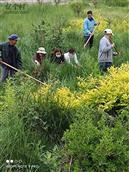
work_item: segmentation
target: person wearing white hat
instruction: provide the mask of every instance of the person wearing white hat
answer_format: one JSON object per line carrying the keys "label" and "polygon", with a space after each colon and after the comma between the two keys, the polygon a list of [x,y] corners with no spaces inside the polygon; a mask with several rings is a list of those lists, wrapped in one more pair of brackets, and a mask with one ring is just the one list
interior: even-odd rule
{"label": "person wearing white hat", "polygon": [[44,47],[39,47],[39,48],[36,52],[36,53],[33,58],[34,63],[38,66],[39,66],[43,63],[42,62],[46,57],[47,52],[46,52]]}
{"label": "person wearing white hat", "polygon": [[112,40],[112,36],[114,35],[111,29],[105,29],[104,31],[104,35],[102,39],[100,41],[99,47],[98,58],[99,66],[100,70],[102,73],[107,71],[107,69],[111,67],[113,63],[113,55],[117,55],[117,52],[113,52],[113,47],[114,49],[115,45],[111,40]]}

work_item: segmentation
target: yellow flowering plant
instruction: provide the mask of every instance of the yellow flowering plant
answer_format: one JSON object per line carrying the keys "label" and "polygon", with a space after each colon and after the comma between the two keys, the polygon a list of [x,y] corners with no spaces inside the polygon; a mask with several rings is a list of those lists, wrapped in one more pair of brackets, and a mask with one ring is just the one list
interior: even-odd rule
{"label": "yellow flowering plant", "polygon": [[128,85],[129,79],[129,64],[125,64],[118,68],[110,67],[109,74],[103,77],[94,78],[92,75],[87,78],[87,80],[83,78],[79,77],[77,78],[78,80],[77,84],[78,88],[79,91],[73,92],[68,88],[67,87],[63,87],[57,88],[54,92],[50,91],[52,87],[51,85],[47,84],[46,84],[39,89],[35,95],[36,95],[36,99],[39,98],[40,100],[44,100],[46,101],[51,100],[51,102],[55,102],[56,106],[57,106],[65,110],[66,109],[77,109],[82,105],[98,106],[97,107],[97,108],[105,110],[111,110],[114,105],[116,106],[120,104],[126,106],[128,106],[129,94],[129,83]]}

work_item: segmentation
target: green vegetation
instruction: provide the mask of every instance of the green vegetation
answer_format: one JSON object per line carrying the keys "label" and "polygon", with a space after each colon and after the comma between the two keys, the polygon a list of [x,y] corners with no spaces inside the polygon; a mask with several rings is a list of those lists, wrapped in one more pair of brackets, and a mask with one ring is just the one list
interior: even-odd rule
{"label": "green vegetation", "polygon": [[[100,2],[94,7],[93,3],[86,3],[84,2],[65,5],[59,5],[55,6],[47,4],[26,5],[22,10],[12,8],[5,5],[0,5],[0,38],[1,42],[7,40],[7,36],[12,33],[16,33],[22,38],[18,43],[22,53],[24,70],[32,76],[35,67],[31,59],[37,48],[43,45],[48,53],[47,58],[43,63],[41,73],[36,78],[44,82],[44,85],[40,85],[22,75],[17,73],[15,77],[10,79],[0,87],[0,170],[6,171],[6,160],[14,160],[14,164],[25,165],[35,165],[30,171],[47,172],[62,172],[66,171],[79,172],[104,172],[129,172],[129,147],[128,143],[129,123],[129,109],[128,105],[129,95],[129,64],[127,63],[129,55],[129,29],[128,2],[124,1],[109,1],[105,0],[105,4]],[[114,58],[114,65],[119,68],[111,68],[107,75],[101,77],[98,67],[97,57],[99,41],[103,34],[103,30],[109,27],[114,31],[114,41],[120,54],[119,56]],[[82,25],[88,9],[93,9],[95,18],[101,23],[96,32],[94,46],[91,50],[83,48],[83,40]],[[60,66],[50,63],[50,55],[53,48],[59,47],[65,52],[71,47],[75,48],[81,65],[80,68],[64,64]],[[123,2],[127,3],[126,7],[118,7],[125,6]],[[120,66],[125,63],[128,64]]]}

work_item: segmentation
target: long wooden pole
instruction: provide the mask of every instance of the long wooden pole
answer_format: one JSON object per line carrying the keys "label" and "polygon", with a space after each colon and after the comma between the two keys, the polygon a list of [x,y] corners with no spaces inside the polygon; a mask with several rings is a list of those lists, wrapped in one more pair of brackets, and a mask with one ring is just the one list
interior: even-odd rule
{"label": "long wooden pole", "polygon": [[95,30],[96,30],[97,26],[96,26],[93,31],[92,34],[91,33],[88,39],[84,45],[84,48],[86,48],[86,47],[89,42],[91,38],[94,34]]}
{"label": "long wooden pole", "polygon": [[12,69],[13,69],[18,72],[21,73],[31,79],[36,81],[37,82],[41,84],[45,84],[43,82],[35,78],[28,74],[27,74],[24,72],[14,67],[3,61],[0,61],[0,63],[1,63],[11,68]]}

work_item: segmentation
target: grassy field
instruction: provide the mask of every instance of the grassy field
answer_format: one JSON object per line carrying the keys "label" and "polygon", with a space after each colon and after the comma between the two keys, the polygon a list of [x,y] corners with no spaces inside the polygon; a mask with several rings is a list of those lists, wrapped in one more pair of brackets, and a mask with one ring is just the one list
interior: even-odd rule
{"label": "grassy field", "polygon": [[[23,70],[33,76],[33,72],[35,67],[32,61],[32,56],[40,46],[44,46],[47,52],[47,57],[42,66],[42,72],[36,78],[44,82],[43,86],[40,85],[18,73],[15,78],[9,80],[4,84],[0,86],[0,170],[4,172],[8,170],[12,171],[23,167],[23,171],[27,172],[28,168],[32,172],[37,170],[39,172],[94,172],[129,172],[129,147],[128,132],[129,120],[128,113],[129,109],[128,105],[129,95],[128,87],[129,75],[128,77],[129,69],[128,61],[129,55],[129,22],[128,7],[123,7],[107,6],[101,3],[97,7],[86,5],[80,11],[80,17],[75,14],[70,5],[40,5],[36,4],[32,5],[28,5],[22,10],[7,9],[6,5],[0,5],[0,42],[6,41],[9,34],[13,33],[17,33],[21,38],[18,44],[22,54],[23,64]],[[101,76],[98,66],[98,51],[99,41],[103,35],[103,30],[107,28],[111,28],[115,34],[113,39],[120,54],[119,56],[114,58],[114,66],[107,75]],[[96,29],[94,45],[91,50],[83,48],[83,33],[82,31],[83,21],[86,16],[86,11],[92,8],[96,20],[100,22],[100,26]],[[79,62],[83,66],[79,68],[65,64],[60,66],[50,63],[50,55],[53,48],[60,47],[65,52],[72,47],[76,49]],[[13,164],[7,162],[5,160],[13,160]],[[11,170],[12,165],[16,165],[13,170]]]}
{"label": "grassy field", "polygon": [[[24,65],[26,69],[30,69],[31,63],[30,65],[30,60],[33,54],[39,46],[45,46],[49,56],[53,47],[60,46],[65,53],[69,47],[74,47],[77,51],[79,59],[83,64],[88,63],[84,65],[85,71],[83,72],[88,73],[98,73],[96,66],[98,49],[99,41],[103,34],[103,29],[108,28],[106,27],[111,27],[115,33],[114,41],[116,42],[118,49],[122,52],[121,57],[115,60],[115,65],[119,65],[123,62],[127,62],[128,50],[126,44],[128,41],[128,34],[129,30],[128,21],[128,8],[113,7],[98,7],[98,9],[94,9],[94,14],[97,19],[95,20],[101,20],[100,23],[101,23],[99,31],[96,31],[96,35],[95,44],[93,49],[89,54],[89,51],[83,49],[83,39],[82,28],[83,20],[86,16],[85,13],[90,7],[85,7],[81,15],[82,17],[77,18],[72,11],[69,6],[62,6],[36,5],[26,7],[25,13],[24,10],[21,14],[17,14],[19,11],[5,12],[3,11],[1,6],[1,21],[0,25],[1,29],[0,38],[1,41],[5,41],[10,33],[18,33],[22,39],[19,43],[22,53],[23,59],[25,63]],[[40,31],[43,37],[44,32],[46,33],[45,41],[41,40],[36,40],[36,36],[38,37],[39,37],[38,33],[36,35],[35,30],[39,24],[45,32]],[[72,22],[73,20],[75,24],[77,21],[79,24],[78,26],[73,24],[71,30],[67,30],[63,32],[61,36],[58,36],[59,29],[64,29],[68,27]],[[93,66],[90,70],[89,68],[89,63],[86,61],[90,59]],[[41,26],[42,21],[46,22],[44,26]],[[57,39],[54,43],[54,39]],[[105,20],[107,22],[105,25]],[[83,63],[83,59],[85,62]],[[54,36],[54,38],[51,37]]]}

